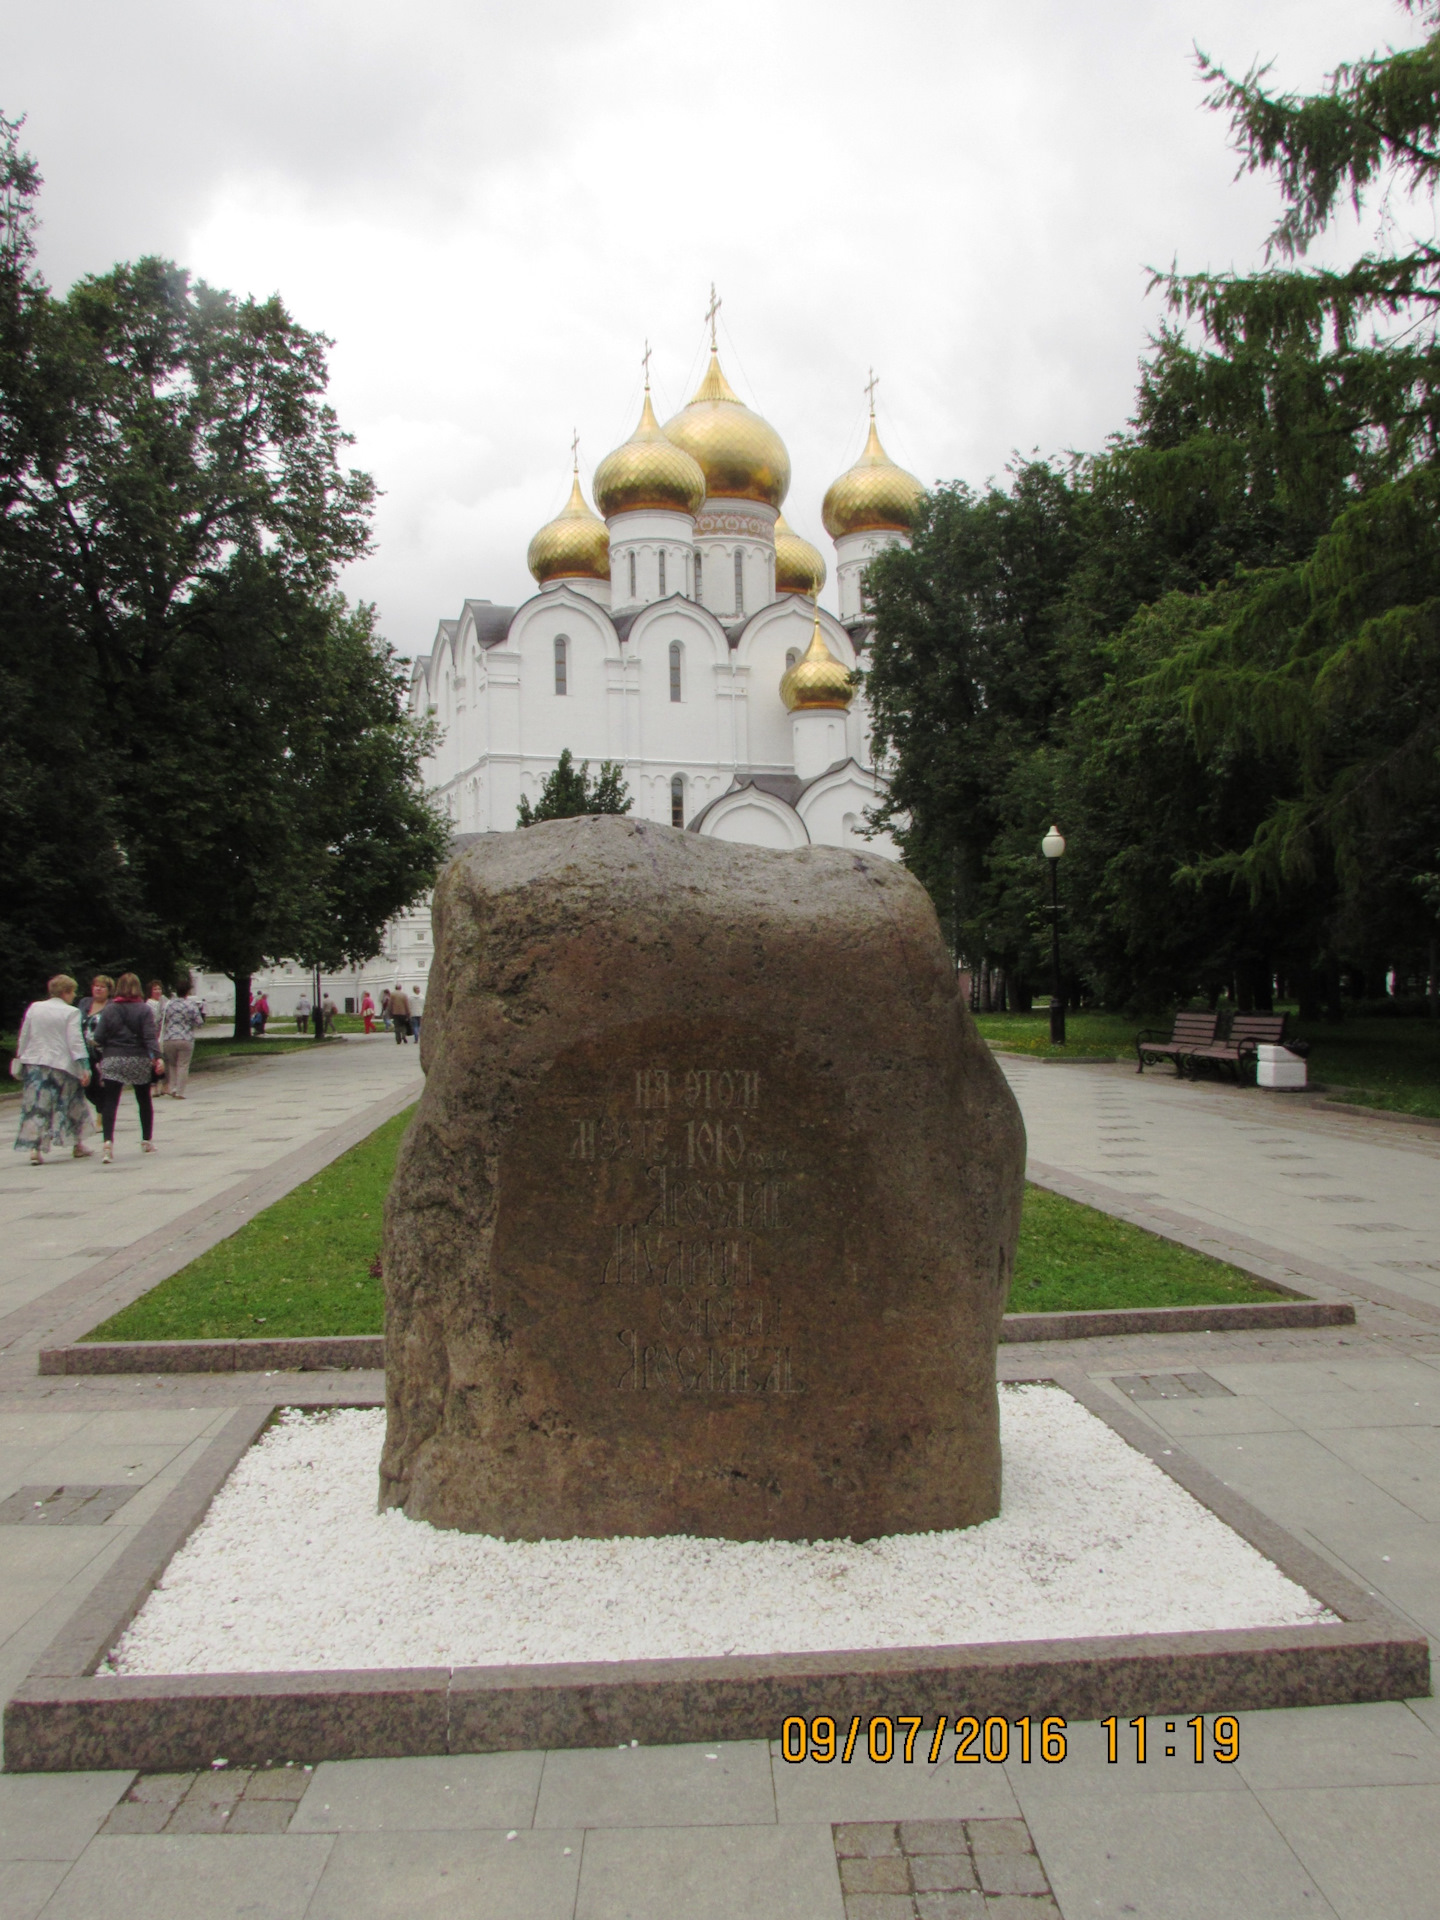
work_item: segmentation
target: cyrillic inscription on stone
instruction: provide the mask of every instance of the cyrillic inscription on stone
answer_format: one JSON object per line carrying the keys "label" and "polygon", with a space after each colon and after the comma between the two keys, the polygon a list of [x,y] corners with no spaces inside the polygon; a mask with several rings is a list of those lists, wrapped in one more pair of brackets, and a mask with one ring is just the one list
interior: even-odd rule
{"label": "cyrillic inscription on stone", "polygon": [[497,1304],[514,1326],[520,1364],[554,1374],[556,1397],[787,1400],[812,1391],[813,1320],[839,1270],[842,1235],[825,1218],[836,1213],[832,1184],[851,1154],[809,1072],[776,1041],[763,1065],[756,1039],[672,1022],[666,1029],[648,1023],[557,1060],[521,1118],[501,1169],[496,1257]]}

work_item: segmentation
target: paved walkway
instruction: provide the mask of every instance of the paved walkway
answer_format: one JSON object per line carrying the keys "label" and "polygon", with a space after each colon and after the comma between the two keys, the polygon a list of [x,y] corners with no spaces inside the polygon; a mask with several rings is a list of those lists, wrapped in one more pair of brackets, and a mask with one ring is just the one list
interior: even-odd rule
{"label": "paved walkway", "polygon": [[[78,1335],[192,1259],[419,1095],[419,1049],[378,1036],[327,1042],[314,1056],[290,1052],[209,1068],[192,1076],[185,1100],[157,1099],[154,1154],[142,1154],[133,1100],[122,1106],[113,1165],[56,1155],[38,1169],[0,1140],[0,1356],[23,1356],[27,1371],[40,1344]],[[6,1107],[11,1127],[18,1121],[18,1107]]]}
{"label": "paved walkway", "polygon": [[1440,1325],[1440,1127],[1333,1114],[1281,1093],[1178,1080],[1167,1068],[1137,1075],[1133,1068],[1054,1065],[1008,1057],[1003,1064],[1026,1117],[1032,1175],[1050,1183],[1051,1172],[1105,1186],[1107,1206],[1144,1208],[1148,1203],[1187,1216],[1213,1241],[1269,1247],[1302,1284],[1323,1268],[1326,1280],[1371,1299],[1422,1309],[1420,1317]]}
{"label": "paved walkway", "polygon": [[[507,1920],[1039,1920],[1141,1915],[1153,1920],[1435,1919],[1440,1901],[1440,1705],[1430,1700],[1242,1716],[1239,1761],[1196,1767],[1154,1720],[1144,1767],[1127,1747],[1111,1768],[1097,1726],[1072,1726],[1062,1765],[788,1765],[768,1742],[350,1763],[291,1773],[134,1780],[129,1774],[0,1777],[0,1913],[8,1920],[193,1920],[406,1916]],[[1440,1629],[1440,1273],[1440,1137],[1423,1130],[1347,1120],[1112,1069],[1013,1067],[1043,1179],[1358,1304],[1353,1329],[1144,1338],[1001,1350],[1003,1374],[1074,1364],[1433,1634]],[[43,1480],[139,1486],[111,1522],[0,1531],[0,1690],[7,1690],[233,1407],[269,1387],[251,1375],[148,1380],[36,1377],[32,1362],[42,1323],[68,1333],[91,1307],[179,1260],[186,1236],[214,1236],[413,1093],[415,1058],[389,1046],[256,1066],[181,1109],[163,1109],[171,1154],[116,1164],[113,1200],[94,1165],[0,1171],[9,1360],[0,1364],[0,1497]],[[1215,1389],[1185,1400],[1152,1398],[1147,1376],[1207,1372]],[[375,1376],[309,1376],[307,1401],[375,1391]],[[71,1214],[47,1253],[26,1245],[21,1212]]]}

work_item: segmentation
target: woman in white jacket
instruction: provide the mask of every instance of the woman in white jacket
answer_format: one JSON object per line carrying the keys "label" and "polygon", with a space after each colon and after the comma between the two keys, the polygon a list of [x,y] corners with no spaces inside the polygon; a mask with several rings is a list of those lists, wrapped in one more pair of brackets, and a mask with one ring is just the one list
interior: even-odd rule
{"label": "woman in white jacket", "polygon": [[90,1064],[79,1012],[73,1005],[77,982],[63,973],[48,981],[48,1000],[32,1003],[25,1016],[10,1074],[23,1082],[20,1126],[15,1145],[17,1151],[29,1150],[31,1165],[40,1165],[51,1145],[71,1143],[74,1158],[89,1157],[92,1150],[82,1143],[89,1111],[82,1090],[90,1080]]}

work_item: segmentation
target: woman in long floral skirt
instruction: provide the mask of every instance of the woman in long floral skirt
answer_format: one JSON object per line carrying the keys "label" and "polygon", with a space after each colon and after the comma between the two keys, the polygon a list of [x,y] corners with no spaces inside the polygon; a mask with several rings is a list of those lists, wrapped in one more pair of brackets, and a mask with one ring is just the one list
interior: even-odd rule
{"label": "woman in long floral skirt", "polygon": [[21,1121],[15,1144],[16,1151],[29,1150],[31,1165],[40,1165],[51,1146],[70,1144],[74,1158],[89,1157],[92,1150],[82,1143],[89,1113],[83,1090],[90,1080],[90,1064],[79,1013],[73,1004],[77,984],[71,976],[60,974],[48,981],[48,1000],[34,1002],[27,1010],[10,1072],[22,1083]]}

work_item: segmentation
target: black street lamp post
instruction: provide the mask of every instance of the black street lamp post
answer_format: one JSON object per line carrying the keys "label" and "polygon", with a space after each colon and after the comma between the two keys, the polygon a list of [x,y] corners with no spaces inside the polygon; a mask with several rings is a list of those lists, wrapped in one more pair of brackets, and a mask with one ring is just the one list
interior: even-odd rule
{"label": "black street lamp post", "polygon": [[1050,1040],[1052,1045],[1066,1045],[1066,1019],[1060,967],[1058,882],[1059,861],[1065,850],[1066,841],[1053,824],[1041,843],[1042,852],[1049,863],[1051,880],[1052,956],[1052,988],[1050,1012]]}

